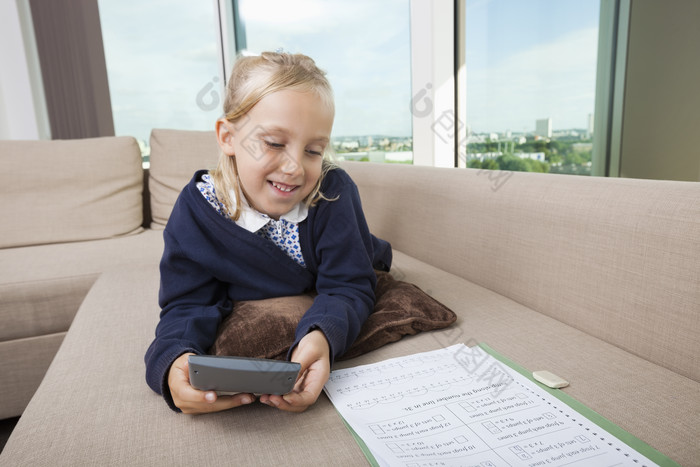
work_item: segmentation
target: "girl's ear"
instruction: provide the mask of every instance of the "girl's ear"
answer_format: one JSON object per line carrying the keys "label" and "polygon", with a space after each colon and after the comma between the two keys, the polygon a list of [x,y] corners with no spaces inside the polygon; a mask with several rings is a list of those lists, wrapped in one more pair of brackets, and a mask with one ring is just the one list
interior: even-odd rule
{"label": "girl's ear", "polygon": [[219,119],[216,123],[216,134],[218,143],[224,154],[231,156],[235,155],[234,144],[234,128],[233,124],[225,119]]}

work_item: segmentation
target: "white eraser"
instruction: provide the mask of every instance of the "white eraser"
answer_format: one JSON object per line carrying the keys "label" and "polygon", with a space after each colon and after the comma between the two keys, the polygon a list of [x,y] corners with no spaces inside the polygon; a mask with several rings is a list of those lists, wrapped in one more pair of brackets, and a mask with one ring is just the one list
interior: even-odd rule
{"label": "white eraser", "polygon": [[548,371],[544,370],[532,372],[534,379],[551,388],[559,389],[568,386],[569,382],[558,376]]}

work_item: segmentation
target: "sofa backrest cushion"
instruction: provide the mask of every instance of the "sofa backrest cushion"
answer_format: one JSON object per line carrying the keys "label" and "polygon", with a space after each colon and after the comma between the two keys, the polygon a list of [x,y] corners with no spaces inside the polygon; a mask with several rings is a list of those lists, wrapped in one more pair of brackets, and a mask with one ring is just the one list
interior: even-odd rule
{"label": "sofa backrest cushion", "polygon": [[133,137],[104,137],[75,140],[32,141],[0,141],[0,219],[0,248],[100,239],[138,232],[141,228],[143,212],[142,204],[143,172],[140,148]]}
{"label": "sofa backrest cushion", "polygon": [[[700,337],[700,183],[612,178],[465,169],[454,169],[351,162],[342,164],[358,185],[371,232],[391,242],[395,249],[496,292],[537,311],[690,378],[700,382]],[[532,335],[533,339],[541,338],[547,346],[546,336]]]}
{"label": "sofa backrest cushion", "polygon": [[154,129],[151,134],[150,144],[151,150],[150,158],[149,181],[152,223],[151,228],[164,229],[178,195],[197,170],[214,168],[218,162],[219,148],[214,131],[201,131]]}

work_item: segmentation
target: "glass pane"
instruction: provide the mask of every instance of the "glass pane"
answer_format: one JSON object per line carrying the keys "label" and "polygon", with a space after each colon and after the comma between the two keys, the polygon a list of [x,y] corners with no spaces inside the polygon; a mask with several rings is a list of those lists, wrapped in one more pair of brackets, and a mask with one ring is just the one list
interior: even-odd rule
{"label": "glass pane", "polygon": [[246,53],[257,53],[282,49],[288,52],[305,54],[313,58],[321,69],[325,70],[334,90],[336,111],[333,133],[333,145],[339,159],[346,159],[412,163],[412,136],[410,104],[411,86],[409,16],[409,0],[371,1],[308,0],[291,2],[284,0],[239,0],[238,8],[245,30]]}
{"label": "glass pane", "polygon": [[98,0],[116,135],[128,135],[136,137],[142,147],[145,161],[148,161],[150,132],[152,128],[163,128],[197,130],[213,130],[216,119],[221,115],[221,85],[216,14],[213,2],[194,2],[187,0],[164,0],[143,2],[139,0]]}
{"label": "glass pane", "polygon": [[461,157],[466,157],[468,167],[494,169],[591,175],[591,164],[600,1],[596,0],[466,0],[466,108],[467,130],[466,144],[460,147]]}

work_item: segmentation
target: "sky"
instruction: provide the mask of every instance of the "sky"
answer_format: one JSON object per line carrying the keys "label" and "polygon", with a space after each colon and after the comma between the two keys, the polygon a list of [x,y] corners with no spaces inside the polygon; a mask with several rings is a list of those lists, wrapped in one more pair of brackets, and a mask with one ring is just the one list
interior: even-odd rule
{"label": "sky", "polygon": [[589,114],[594,112],[599,13],[600,4],[599,0],[468,0],[466,10],[467,119],[474,132],[533,131],[535,119],[551,118],[554,129],[587,128]]}
{"label": "sky", "polygon": [[[533,131],[535,119],[552,117],[554,128],[586,128],[588,114],[593,113],[599,1],[595,0],[467,0],[466,16],[467,92],[467,122],[476,132]],[[240,10],[246,26],[248,52],[281,49],[309,54],[328,75],[336,96],[335,136],[379,134],[394,136],[411,136],[411,92],[410,13],[408,0],[294,0],[240,0]],[[98,0],[116,132],[147,140],[152,128],[212,129],[221,111],[221,84],[214,1],[168,0]]]}
{"label": "sky", "polygon": [[304,53],[312,57],[320,68],[324,69],[334,90],[336,105],[336,119],[334,125],[334,135],[351,135],[385,134],[397,136],[411,135],[411,118],[410,109],[411,85],[409,19],[408,0],[355,0],[351,1],[285,0],[241,0],[240,5],[241,14],[246,24],[247,45],[249,50],[256,53],[281,47],[290,52]]}
{"label": "sky", "polygon": [[[217,26],[213,1],[129,0],[98,0],[113,114],[116,135],[130,135],[147,142],[152,128],[168,128],[202,130],[212,130],[222,107],[207,110],[214,100],[207,91],[219,79]],[[205,96],[201,99],[202,105],[197,105],[197,96],[203,89]]]}

